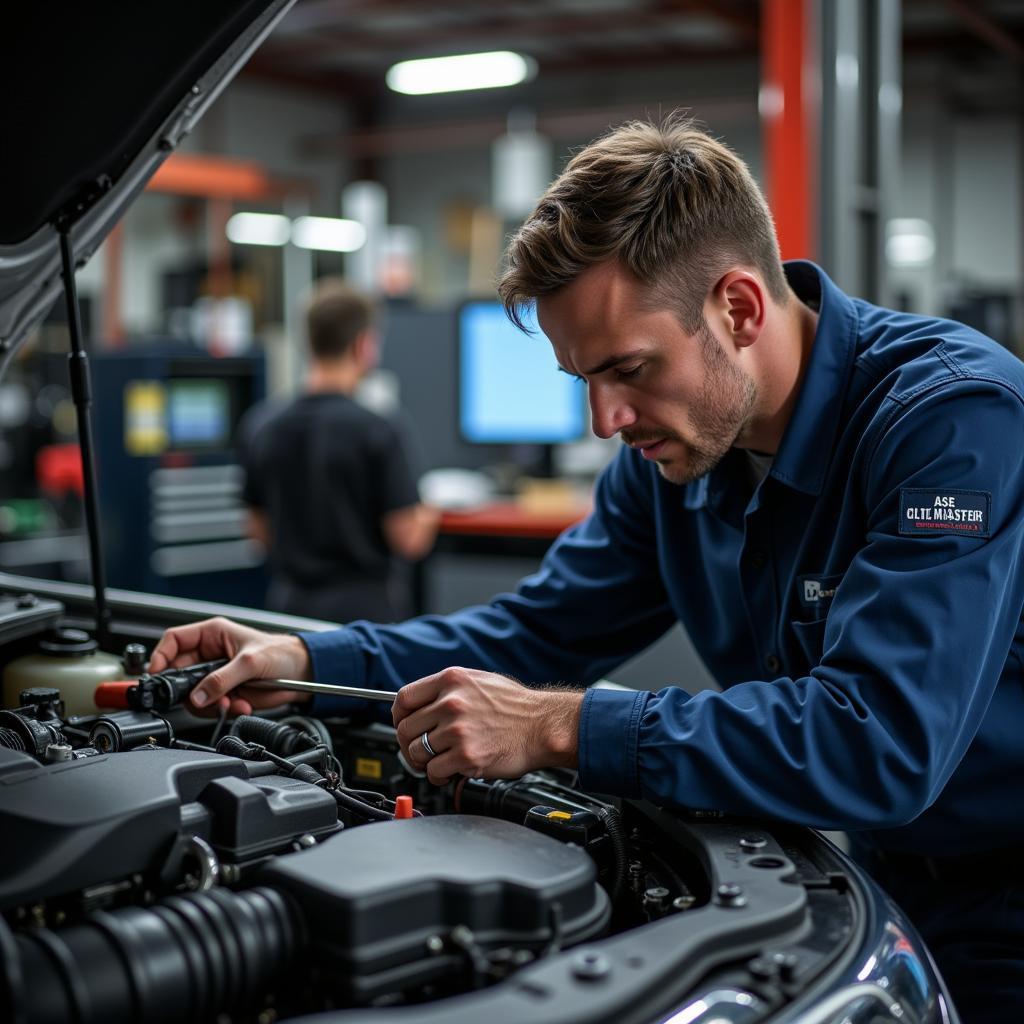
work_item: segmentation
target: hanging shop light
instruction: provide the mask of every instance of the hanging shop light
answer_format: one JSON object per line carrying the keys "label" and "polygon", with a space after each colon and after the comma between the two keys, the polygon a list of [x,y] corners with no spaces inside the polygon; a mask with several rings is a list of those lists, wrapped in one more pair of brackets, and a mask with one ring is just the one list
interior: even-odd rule
{"label": "hanging shop light", "polygon": [[283,246],[289,239],[291,228],[289,218],[279,214],[241,212],[233,215],[227,222],[226,235],[232,243],[271,246]]}
{"label": "hanging shop light", "polygon": [[365,245],[367,234],[365,227],[358,221],[340,218],[304,216],[296,219],[292,225],[291,239],[294,244],[302,248],[324,251],[353,252]]}
{"label": "hanging shop light", "polygon": [[394,91],[410,95],[417,95],[513,86],[533,77],[536,72],[536,64],[532,59],[510,51],[488,52],[403,61],[391,67],[386,76],[387,85]]}

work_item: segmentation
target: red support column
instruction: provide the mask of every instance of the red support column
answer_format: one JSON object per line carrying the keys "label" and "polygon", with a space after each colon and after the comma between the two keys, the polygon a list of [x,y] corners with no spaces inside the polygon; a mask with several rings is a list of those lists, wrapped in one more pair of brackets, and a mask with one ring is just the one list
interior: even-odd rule
{"label": "red support column", "polygon": [[815,224],[817,205],[817,83],[811,59],[813,0],[762,0],[762,79],[759,107],[761,112],[767,201],[774,217],[783,258],[815,258],[817,246]]}
{"label": "red support column", "polygon": [[122,313],[124,229],[123,222],[119,222],[111,231],[104,243],[104,295],[102,307],[102,325],[100,341],[101,347],[119,348],[124,345],[125,335]]}

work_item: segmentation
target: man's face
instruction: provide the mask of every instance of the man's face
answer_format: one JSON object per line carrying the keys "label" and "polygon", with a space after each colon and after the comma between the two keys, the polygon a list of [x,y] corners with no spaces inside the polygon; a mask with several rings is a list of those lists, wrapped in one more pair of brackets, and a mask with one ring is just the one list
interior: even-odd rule
{"label": "man's face", "polygon": [[622,440],[656,463],[661,474],[672,483],[684,484],[703,476],[719,462],[750,424],[757,397],[755,381],[733,360],[706,324],[695,334],[686,333],[672,309],[652,308],[650,290],[617,264],[607,263],[590,268],[569,285],[537,301],[538,323],[553,345],[560,367],[586,380],[594,432],[602,438],[621,434]]}

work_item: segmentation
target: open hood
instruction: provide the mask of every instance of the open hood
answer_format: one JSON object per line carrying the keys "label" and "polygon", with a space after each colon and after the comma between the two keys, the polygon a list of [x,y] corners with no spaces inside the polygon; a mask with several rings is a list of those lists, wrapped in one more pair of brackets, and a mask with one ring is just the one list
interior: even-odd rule
{"label": "open hood", "polygon": [[70,242],[78,267],[88,260],[136,196],[295,0],[181,0],[171,5],[114,2],[72,5],[21,4],[7,19],[0,48],[0,74],[5,78],[4,153],[0,172],[0,374],[24,337],[42,320],[63,288],[58,223],[70,225]]}

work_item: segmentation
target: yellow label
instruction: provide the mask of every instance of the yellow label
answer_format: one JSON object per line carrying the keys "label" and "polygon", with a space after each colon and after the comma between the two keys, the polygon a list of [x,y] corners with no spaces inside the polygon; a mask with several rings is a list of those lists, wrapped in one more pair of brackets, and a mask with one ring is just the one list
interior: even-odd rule
{"label": "yellow label", "polygon": [[382,761],[368,758],[356,758],[355,772],[358,777],[380,780],[382,776]]}
{"label": "yellow label", "polygon": [[127,383],[124,392],[124,441],[127,452],[134,456],[146,456],[159,455],[167,448],[166,407],[165,389],[161,382],[152,380],[138,380]]}
{"label": "yellow label", "polygon": [[565,821],[569,820],[573,817],[570,813],[559,810],[554,810],[547,813],[546,817],[550,820]]}

